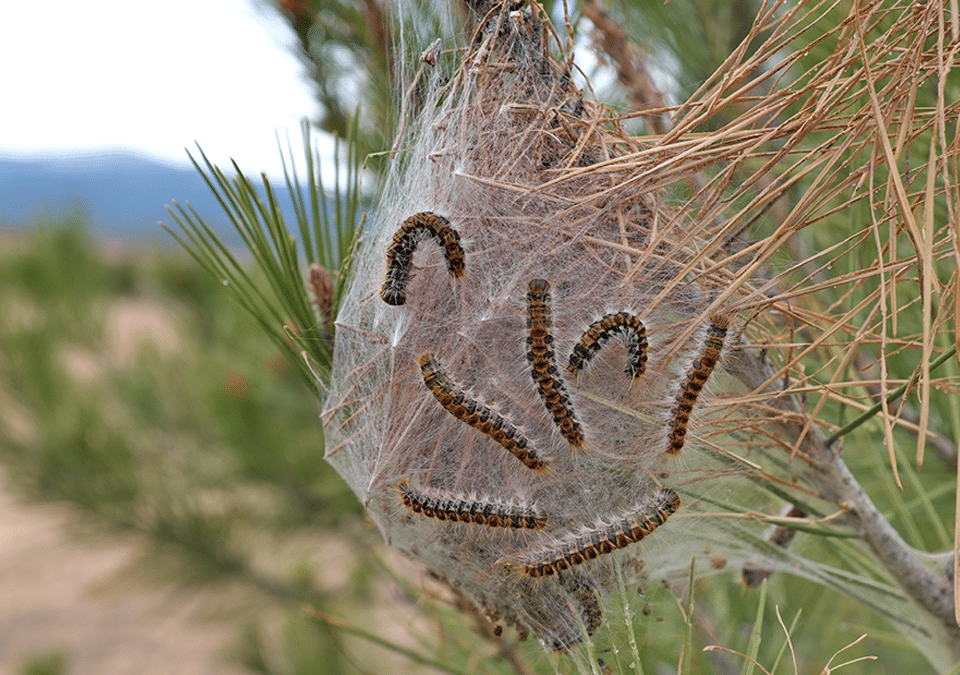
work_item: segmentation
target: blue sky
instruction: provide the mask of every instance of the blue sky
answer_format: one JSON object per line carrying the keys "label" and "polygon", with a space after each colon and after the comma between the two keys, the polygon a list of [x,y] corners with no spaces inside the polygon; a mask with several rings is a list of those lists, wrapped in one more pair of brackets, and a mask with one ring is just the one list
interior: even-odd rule
{"label": "blue sky", "polygon": [[0,86],[4,102],[0,109],[0,157],[16,158],[97,152],[130,151],[172,163],[187,164],[184,148],[198,141],[213,161],[223,165],[233,156],[245,171],[280,172],[275,132],[299,138],[299,118],[316,115],[317,107],[306,71],[291,51],[297,39],[273,8],[257,0],[164,0],[160,2],[135,2],[116,0],[48,0],[7,2],[0,11]]}

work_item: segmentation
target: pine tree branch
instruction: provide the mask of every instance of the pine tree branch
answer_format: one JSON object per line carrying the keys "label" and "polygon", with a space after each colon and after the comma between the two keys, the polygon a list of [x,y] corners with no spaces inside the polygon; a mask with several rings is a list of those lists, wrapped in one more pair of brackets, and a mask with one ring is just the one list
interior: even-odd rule
{"label": "pine tree branch", "polygon": [[664,135],[674,127],[666,111],[668,105],[667,98],[654,83],[639,51],[635,43],[628,38],[625,29],[610,18],[607,12],[594,0],[583,0],[581,7],[582,12],[594,25],[599,45],[614,64],[619,79],[630,98],[631,106],[638,111],[651,111],[643,115],[653,134]]}
{"label": "pine tree branch", "polygon": [[811,480],[820,488],[822,497],[848,509],[864,541],[868,544],[884,567],[919,605],[943,622],[947,639],[953,652],[960,656],[960,630],[954,620],[953,584],[946,574],[931,571],[881,513],[844,462],[839,448],[832,444],[816,425],[807,426],[799,421],[806,417],[805,410],[795,397],[785,395],[775,386],[779,378],[775,368],[758,350],[743,350],[742,358],[728,364],[733,375],[754,392],[761,392],[772,395],[767,402],[770,409],[785,413],[771,420],[785,440],[793,440],[797,453],[806,460],[811,470]]}

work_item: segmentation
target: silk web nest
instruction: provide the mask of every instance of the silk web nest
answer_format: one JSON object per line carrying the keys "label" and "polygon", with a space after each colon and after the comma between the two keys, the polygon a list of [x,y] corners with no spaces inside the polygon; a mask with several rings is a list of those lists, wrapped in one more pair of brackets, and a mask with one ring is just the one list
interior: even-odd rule
{"label": "silk web nest", "polygon": [[669,226],[661,198],[640,176],[650,166],[608,170],[604,163],[637,149],[637,144],[571,83],[571,65],[551,55],[551,28],[536,6],[519,10],[505,2],[482,18],[453,78],[427,83],[428,101],[408,132],[394,173],[356,254],[355,276],[339,315],[332,390],[324,414],[328,440],[327,458],[352,487],[388,542],[420,560],[496,622],[536,636],[548,649],[564,651],[598,631],[609,598],[648,570],[657,575],[687,569],[695,546],[689,536],[696,506],[683,487],[716,472],[692,456],[710,385],[736,345],[740,327],[735,309],[713,302],[725,282],[720,274],[682,272],[697,246],[695,231]]}

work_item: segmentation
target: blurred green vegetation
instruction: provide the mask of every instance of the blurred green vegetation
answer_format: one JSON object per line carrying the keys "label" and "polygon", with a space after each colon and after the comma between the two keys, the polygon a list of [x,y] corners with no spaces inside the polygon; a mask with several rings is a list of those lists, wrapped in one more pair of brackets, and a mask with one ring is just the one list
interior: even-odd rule
{"label": "blurred green vegetation", "polygon": [[[5,236],[0,272],[0,457],[19,489],[36,499],[72,502],[107,529],[145,533],[153,543],[144,562],[157,578],[245,588],[237,625],[250,637],[237,652],[246,665],[261,673],[357,672],[324,626],[303,616],[302,604],[336,613],[356,602],[358,610],[369,602],[370,582],[376,572],[361,555],[375,536],[365,525],[358,500],[322,460],[324,448],[316,401],[286,360],[263,338],[258,325],[228,299],[221,286],[180,251],[101,248],[94,244],[80,216],[41,223],[26,234]],[[279,649],[288,656],[264,660],[257,647],[274,624],[282,626]],[[324,558],[334,550],[357,568],[349,573],[337,566],[332,584]],[[26,672],[55,672],[60,662],[52,657],[25,664]]]}
{"label": "blurred green vegetation", "polygon": [[28,659],[22,666],[21,671],[22,675],[62,675],[67,672],[67,665],[69,660],[67,654],[59,651],[55,651],[37,655]]}

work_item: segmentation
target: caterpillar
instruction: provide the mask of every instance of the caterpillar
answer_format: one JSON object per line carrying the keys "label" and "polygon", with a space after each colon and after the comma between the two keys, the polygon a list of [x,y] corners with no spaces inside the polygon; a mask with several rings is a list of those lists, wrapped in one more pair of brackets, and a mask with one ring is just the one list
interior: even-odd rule
{"label": "caterpillar", "polygon": [[523,572],[533,578],[557,575],[570,568],[640,541],[665,522],[681,506],[681,500],[675,491],[669,488],[661,488],[656,494],[650,512],[641,505],[626,516],[600,528],[563,539],[555,546],[526,554],[521,558]]}
{"label": "caterpillar", "polygon": [[421,354],[418,360],[425,384],[440,404],[455,417],[472,427],[489,436],[523,463],[527,468],[537,471],[545,470],[548,464],[530,445],[528,440],[518,428],[489,407],[469,397],[445,374],[434,353],[428,351]]}
{"label": "caterpillar", "polygon": [[408,478],[404,478],[399,482],[398,487],[402,502],[411,510],[426,517],[435,518],[439,520],[517,529],[543,529],[547,523],[547,514],[535,505],[528,506],[504,504],[499,502],[470,499],[466,496],[458,497],[452,493],[436,488],[418,488],[413,486]]}
{"label": "caterpillar", "polygon": [[690,416],[698,397],[719,361],[724,342],[730,323],[729,316],[721,314],[715,314],[710,317],[710,323],[705,340],[700,352],[694,360],[687,374],[685,381],[677,395],[672,409],[669,425],[667,453],[672,454],[679,454],[684,446]]}
{"label": "caterpillar", "polygon": [[568,372],[574,374],[584,369],[612,335],[620,333],[626,337],[628,357],[625,373],[632,380],[645,372],[647,357],[647,342],[646,329],[642,321],[635,315],[625,311],[608,314],[590,325],[583,334],[578,343],[574,346],[569,358]]}
{"label": "caterpillar", "polygon": [[527,359],[531,366],[531,374],[547,410],[552,416],[561,433],[572,447],[579,448],[583,446],[584,440],[580,424],[576,419],[560,375],[554,363],[553,338],[551,333],[552,323],[550,304],[550,283],[543,279],[533,279],[528,283],[527,304],[527,320],[528,336],[526,341],[528,346]]}
{"label": "caterpillar", "polygon": [[432,237],[443,250],[449,273],[454,279],[461,279],[465,275],[464,252],[460,243],[460,236],[451,226],[447,219],[432,212],[420,212],[406,219],[397,230],[386,254],[386,274],[379,296],[388,304],[396,306],[406,304],[406,287],[411,275],[412,257],[419,242],[428,237]]}

